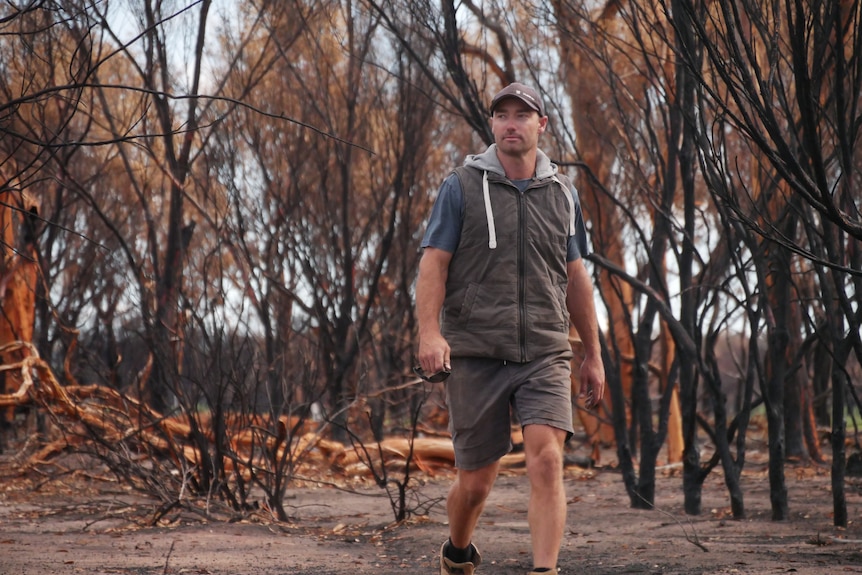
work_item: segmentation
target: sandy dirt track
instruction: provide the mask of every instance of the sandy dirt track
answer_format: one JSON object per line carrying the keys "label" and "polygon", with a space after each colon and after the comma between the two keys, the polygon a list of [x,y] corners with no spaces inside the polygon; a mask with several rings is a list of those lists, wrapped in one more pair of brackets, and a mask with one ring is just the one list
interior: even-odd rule
{"label": "sandy dirt track", "polygon": [[[443,501],[452,473],[423,478],[419,498],[430,512],[395,526],[388,497],[374,486],[351,492],[330,487],[303,487],[290,490],[291,524],[276,523],[259,514],[234,522],[214,522],[180,511],[151,526],[156,505],[114,483],[81,471],[50,481],[36,474],[17,476],[10,456],[0,456],[0,575],[91,574],[356,575],[437,574],[436,554],[447,532]],[[780,522],[771,521],[765,465],[749,464],[744,476],[747,518],[739,521],[729,519],[729,506],[721,475],[713,472],[704,489],[704,513],[696,518],[683,515],[681,478],[672,472],[661,474],[657,490],[657,511],[631,510],[619,474],[610,467],[592,470],[570,468],[565,471],[569,503],[568,529],[559,563],[560,573],[578,575],[630,573],[692,575],[697,574],[862,573],[862,481],[847,480],[850,526],[845,530],[832,527],[828,469],[807,465],[787,466],[791,519]],[[503,575],[526,574],[531,567],[526,508],[528,483],[521,470],[502,473],[486,507],[475,541],[486,560],[477,573]]]}

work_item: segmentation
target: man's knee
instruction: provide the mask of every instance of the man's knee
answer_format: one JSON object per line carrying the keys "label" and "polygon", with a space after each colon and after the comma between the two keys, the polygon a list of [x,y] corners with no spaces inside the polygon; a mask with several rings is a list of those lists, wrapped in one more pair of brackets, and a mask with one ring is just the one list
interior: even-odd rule
{"label": "man's knee", "polygon": [[477,507],[483,504],[490,493],[490,487],[482,485],[477,485],[463,486],[462,484],[462,493],[463,501],[470,507]]}
{"label": "man's knee", "polygon": [[459,470],[458,472],[457,485],[462,501],[466,504],[471,507],[482,505],[487,498],[493,486],[497,474],[491,469],[486,468],[479,470],[471,471]]}
{"label": "man's knee", "polygon": [[539,451],[527,461],[528,473],[531,477],[549,477],[562,474],[563,466],[563,460],[562,451],[554,446],[550,446]]}
{"label": "man's knee", "polygon": [[528,474],[532,477],[548,477],[562,472],[563,462],[563,445],[566,433],[558,429],[546,426],[527,426],[524,431],[525,435],[525,443],[526,459]]}

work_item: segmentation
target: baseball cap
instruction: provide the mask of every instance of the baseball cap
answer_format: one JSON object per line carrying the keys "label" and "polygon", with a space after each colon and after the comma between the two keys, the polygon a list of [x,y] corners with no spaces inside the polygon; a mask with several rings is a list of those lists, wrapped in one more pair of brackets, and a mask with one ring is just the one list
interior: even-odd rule
{"label": "baseball cap", "polygon": [[523,84],[515,82],[508,85],[497,93],[492,100],[490,106],[490,111],[493,116],[495,106],[505,98],[512,97],[517,98],[524,102],[531,108],[539,113],[539,116],[544,116],[544,107],[541,99],[535,90]]}

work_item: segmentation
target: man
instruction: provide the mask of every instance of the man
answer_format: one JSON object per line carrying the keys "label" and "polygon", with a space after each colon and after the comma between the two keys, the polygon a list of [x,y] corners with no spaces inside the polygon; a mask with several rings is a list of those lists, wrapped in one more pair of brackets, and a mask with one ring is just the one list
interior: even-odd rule
{"label": "man", "polygon": [[580,396],[593,408],[603,397],[604,379],[591,281],[581,258],[589,249],[576,191],[537,145],[549,122],[537,91],[515,82],[496,94],[490,105],[492,131],[496,142],[480,155],[472,155],[443,182],[425,233],[416,291],[419,344],[418,359],[422,373],[446,377],[446,388],[457,475],[446,500],[450,534],[440,551],[441,575],[472,575],[482,559],[471,538],[498,472],[500,458],[511,450],[510,408],[514,410],[522,427],[530,492],[528,513],[534,566],[532,574],[545,573],[554,575],[566,520],[566,499],[563,481],[563,445],[572,432],[571,347],[568,339],[570,318],[584,344],[586,356],[580,368]]}

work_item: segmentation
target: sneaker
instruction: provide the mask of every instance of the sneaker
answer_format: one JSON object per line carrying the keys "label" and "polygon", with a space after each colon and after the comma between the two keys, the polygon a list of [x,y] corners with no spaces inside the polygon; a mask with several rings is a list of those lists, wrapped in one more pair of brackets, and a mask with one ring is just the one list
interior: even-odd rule
{"label": "sneaker", "polygon": [[552,569],[549,571],[541,572],[531,571],[529,575],[558,575],[558,570],[556,569]]}
{"label": "sneaker", "polygon": [[441,545],[440,555],[441,575],[473,575],[476,567],[480,565],[481,561],[481,557],[477,548],[472,543],[470,544],[473,553],[471,562],[455,563],[446,557],[444,552],[448,540]]}

